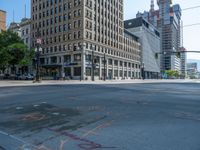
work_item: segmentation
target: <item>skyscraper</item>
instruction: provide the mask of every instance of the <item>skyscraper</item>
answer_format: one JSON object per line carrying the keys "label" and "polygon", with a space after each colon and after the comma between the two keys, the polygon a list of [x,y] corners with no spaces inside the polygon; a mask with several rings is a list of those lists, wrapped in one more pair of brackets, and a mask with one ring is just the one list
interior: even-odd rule
{"label": "skyscraper", "polygon": [[38,37],[37,30],[39,29],[40,33],[40,37],[42,40],[42,45],[43,51],[40,60],[43,76],[61,76],[63,75],[71,77],[74,79],[89,79],[93,77],[100,79],[104,78],[104,77],[112,79],[140,77],[140,52],[138,38],[133,35],[128,33],[128,31],[124,32],[123,17],[123,0],[49,0],[45,1],[37,0],[31,0],[32,28],[32,35],[33,39],[32,46],[36,47],[35,42]]}
{"label": "skyscraper", "polygon": [[181,66],[180,61],[180,57],[175,54],[172,53],[175,52],[179,51],[181,46],[180,44],[181,38],[180,39],[181,25],[181,9],[179,5],[175,5],[171,6],[171,0],[159,0],[158,2],[160,15],[161,23],[159,27],[161,31],[161,35],[162,43],[161,42],[162,51],[167,54],[163,56],[163,65],[162,63],[163,70],[175,70],[180,71]]}
{"label": "skyscraper", "polygon": [[182,47],[181,42],[181,9],[179,5],[178,4],[174,5],[172,5],[172,1],[170,0],[158,0],[157,3],[159,7],[159,10],[154,10],[154,2],[155,1],[151,0],[151,7],[149,12],[139,13],[138,12],[137,17],[142,16],[152,24],[157,27],[160,32],[161,36],[161,49],[163,54],[162,57],[161,67],[163,71],[166,70],[175,70],[180,71],[181,67],[180,58],[174,53],[180,50],[180,47]]}

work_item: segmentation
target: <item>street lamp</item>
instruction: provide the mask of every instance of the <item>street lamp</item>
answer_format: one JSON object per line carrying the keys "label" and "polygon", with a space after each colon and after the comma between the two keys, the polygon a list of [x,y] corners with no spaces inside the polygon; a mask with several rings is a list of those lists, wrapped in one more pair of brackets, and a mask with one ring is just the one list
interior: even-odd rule
{"label": "street lamp", "polygon": [[86,44],[84,43],[81,44],[82,53],[82,57],[81,61],[82,59],[81,66],[82,64],[81,69],[81,75],[80,80],[83,79],[81,80],[85,80],[86,68],[85,70],[86,64],[85,66],[86,62],[85,50]]}
{"label": "street lamp", "polygon": [[104,81],[106,81],[106,53],[104,53],[104,61],[103,59],[104,65]]}
{"label": "street lamp", "polygon": [[36,48],[35,50],[36,54],[36,82],[40,82],[40,65],[39,67],[40,63],[40,55],[42,51],[42,50],[41,46],[40,48]]}
{"label": "street lamp", "polygon": [[144,65],[144,63],[143,61],[141,68],[141,74],[143,81],[145,78]]}
{"label": "street lamp", "polygon": [[39,67],[40,63],[40,59],[39,61],[40,57],[40,53],[42,52],[41,43],[42,45],[42,40],[40,36],[40,32],[38,27],[36,35],[37,37],[36,38],[36,42],[37,48],[35,49],[36,57],[36,62],[37,60],[36,65],[36,78],[35,82],[40,82],[40,68]]}
{"label": "street lamp", "polygon": [[92,45],[92,81],[95,81],[95,76],[94,78],[95,74],[95,69],[94,56],[94,51],[95,47],[96,46]]}

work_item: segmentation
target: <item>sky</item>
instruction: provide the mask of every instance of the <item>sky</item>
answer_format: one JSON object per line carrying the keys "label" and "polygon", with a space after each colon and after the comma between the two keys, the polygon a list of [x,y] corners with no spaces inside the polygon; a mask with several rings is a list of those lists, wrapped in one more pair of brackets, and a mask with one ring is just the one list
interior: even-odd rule
{"label": "sky", "polygon": [[[32,0],[0,0],[0,9],[7,11],[7,27],[11,21],[19,22],[24,16],[25,18],[25,4],[26,6],[26,17],[30,17],[30,1]],[[200,33],[200,25],[196,25],[198,26],[185,27],[183,28],[184,40],[184,46],[187,50],[194,51],[200,51],[199,37]],[[135,18],[135,16],[138,11],[142,12],[145,10],[149,10],[150,8],[150,0],[124,0],[124,18],[126,19],[130,19]],[[182,12],[182,17],[183,23],[184,25],[188,25],[198,23],[200,23],[200,7],[199,8],[185,11]],[[183,9],[195,6],[200,6],[200,1],[200,0],[173,0],[173,4],[180,4],[181,8]],[[196,59],[200,60],[200,54],[193,53],[188,53],[188,59]],[[13,9],[14,11],[14,18],[13,15]],[[157,6],[156,3],[155,6]]]}

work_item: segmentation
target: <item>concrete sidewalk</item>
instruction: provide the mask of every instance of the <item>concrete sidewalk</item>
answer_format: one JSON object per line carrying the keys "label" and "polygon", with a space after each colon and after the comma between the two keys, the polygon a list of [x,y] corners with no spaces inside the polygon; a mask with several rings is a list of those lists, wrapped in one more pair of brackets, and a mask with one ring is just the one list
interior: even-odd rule
{"label": "concrete sidewalk", "polygon": [[40,83],[33,83],[33,81],[24,81],[6,80],[0,80],[0,87],[7,87],[24,86],[32,86],[49,85],[60,85],[77,84],[124,84],[143,83],[191,83],[200,83],[200,80],[111,80],[103,81],[99,80],[95,81],[86,81],[70,80],[71,81],[65,80],[66,81],[58,80],[44,80]]}

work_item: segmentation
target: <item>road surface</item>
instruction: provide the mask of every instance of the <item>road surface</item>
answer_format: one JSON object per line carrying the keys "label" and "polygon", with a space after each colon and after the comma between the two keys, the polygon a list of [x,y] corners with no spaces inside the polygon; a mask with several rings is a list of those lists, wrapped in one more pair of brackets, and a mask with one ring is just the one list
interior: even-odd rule
{"label": "road surface", "polygon": [[200,84],[196,83],[153,83],[143,84],[110,84],[104,85],[88,84],[64,85],[54,85],[11,87],[0,87],[0,150],[200,150]]}

